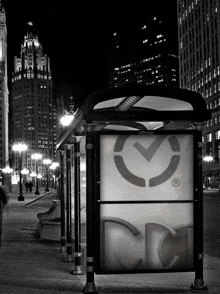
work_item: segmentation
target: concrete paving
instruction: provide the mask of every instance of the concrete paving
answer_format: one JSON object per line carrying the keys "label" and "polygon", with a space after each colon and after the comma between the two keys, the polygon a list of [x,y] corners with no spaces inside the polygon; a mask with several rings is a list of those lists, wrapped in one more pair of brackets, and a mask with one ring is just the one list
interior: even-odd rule
{"label": "concrete paving", "polygon": [[[4,213],[2,244],[0,251],[0,293],[29,293],[33,294],[70,293],[82,293],[86,282],[85,272],[81,275],[73,275],[74,262],[65,262],[65,254],[60,252],[60,242],[39,240],[34,235],[38,222],[37,213],[49,210],[52,204],[52,200],[56,198],[56,193],[51,193],[44,196],[44,191],[40,190],[41,195],[29,194],[24,193],[25,201],[18,201],[18,195],[14,193],[10,193],[10,200],[7,208]],[[189,273],[174,273],[152,274],[116,275],[95,275],[95,283],[97,292],[102,293],[190,293],[190,286],[194,281],[194,273]],[[213,294],[220,294],[220,259],[218,258],[205,255],[204,264],[204,281],[208,288],[208,293]],[[39,200],[33,202],[37,197]]]}

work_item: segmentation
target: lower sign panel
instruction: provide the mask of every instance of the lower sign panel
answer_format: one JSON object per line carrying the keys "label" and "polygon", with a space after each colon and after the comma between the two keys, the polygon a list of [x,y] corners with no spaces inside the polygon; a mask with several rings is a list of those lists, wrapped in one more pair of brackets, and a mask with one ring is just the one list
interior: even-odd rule
{"label": "lower sign panel", "polygon": [[177,204],[122,204],[124,205],[105,204],[101,205],[100,250],[100,272],[133,272],[176,271],[192,271],[194,266],[193,249],[193,204],[189,203],[179,203]]}

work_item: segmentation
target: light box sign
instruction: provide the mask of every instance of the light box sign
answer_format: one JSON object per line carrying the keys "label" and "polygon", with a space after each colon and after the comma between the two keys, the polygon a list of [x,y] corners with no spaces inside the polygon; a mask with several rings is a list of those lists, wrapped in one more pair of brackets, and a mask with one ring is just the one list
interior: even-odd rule
{"label": "light box sign", "polygon": [[189,132],[183,133],[171,133],[153,133],[141,135],[131,134],[100,134],[100,199],[99,204],[100,220],[99,263],[97,273],[117,273],[172,271],[192,271],[194,267],[194,239],[193,235],[194,219],[194,134]]}

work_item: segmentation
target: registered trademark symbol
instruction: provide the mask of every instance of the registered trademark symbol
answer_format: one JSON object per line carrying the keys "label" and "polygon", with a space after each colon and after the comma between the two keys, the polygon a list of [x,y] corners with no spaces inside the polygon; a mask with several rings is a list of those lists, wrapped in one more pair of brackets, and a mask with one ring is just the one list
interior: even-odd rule
{"label": "registered trademark symbol", "polygon": [[172,184],[175,188],[176,187],[180,186],[180,182],[181,183],[179,179],[177,178],[176,178],[172,180]]}

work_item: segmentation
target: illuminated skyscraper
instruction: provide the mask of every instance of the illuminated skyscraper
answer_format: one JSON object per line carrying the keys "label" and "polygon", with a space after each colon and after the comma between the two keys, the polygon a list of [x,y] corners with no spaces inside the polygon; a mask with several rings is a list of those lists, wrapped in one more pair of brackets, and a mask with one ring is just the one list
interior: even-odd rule
{"label": "illuminated skyscraper", "polygon": [[[53,160],[55,147],[55,107],[52,95],[52,79],[50,65],[50,60],[48,56],[43,54],[42,46],[37,37],[30,32],[28,32],[21,47],[21,53],[20,58],[14,57],[14,72],[12,76],[11,103],[12,115],[12,144],[18,142],[22,142],[28,145],[27,157],[24,166],[33,171],[35,162],[32,162],[31,155],[36,152],[40,153],[44,157],[49,158]],[[40,163],[38,168],[41,168]]]}
{"label": "illuminated skyscraper", "polygon": [[208,170],[213,180],[218,180],[219,176],[220,160],[220,0],[178,0],[177,11],[178,9],[178,24],[179,46],[180,68],[180,87],[196,91],[202,95],[205,99],[207,104],[207,108],[212,109],[212,119],[207,122],[204,128],[203,134],[204,148],[204,156],[211,155],[214,160],[210,162],[209,166],[205,165],[203,170]]}
{"label": "illuminated skyscraper", "polygon": [[167,15],[157,15],[143,19],[143,18],[136,23],[119,29],[113,33],[112,40],[112,47],[109,56],[110,71],[109,72],[109,87],[116,87],[128,84],[136,84],[140,83],[147,84],[157,84],[173,86],[178,86],[179,80],[178,70],[179,68],[177,52],[178,54],[178,41],[177,26],[175,29],[175,21],[173,21],[174,24],[170,29],[169,24],[170,20],[167,20]]}
{"label": "illuminated skyscraper", "polygon": [[8,141],[8,113],[9,109],[8,100],[8,91],[7,68],[7,37],[6,18],[5,11],[0,2],[0,169],[4,168],[9,158]]}

